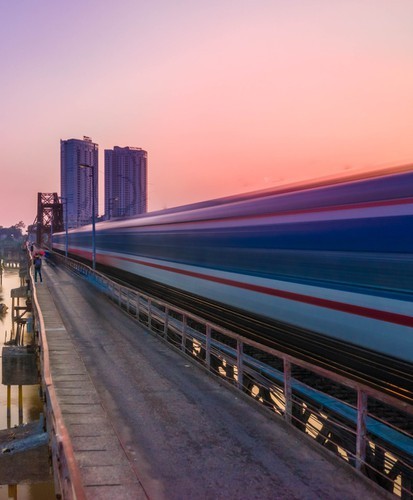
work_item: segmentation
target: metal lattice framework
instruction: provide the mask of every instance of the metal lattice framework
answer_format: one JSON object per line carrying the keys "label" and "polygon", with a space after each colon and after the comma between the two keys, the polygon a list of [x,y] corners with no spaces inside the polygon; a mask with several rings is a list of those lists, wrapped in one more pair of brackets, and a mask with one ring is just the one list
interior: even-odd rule
{"label": "metal lattice framework", "polygon": [[37,212],[37,216],[34,225],[36,229],[36,243],[39,247],[45,245],[50,247],[51,235],[55,232],[60,232],[64,231],[63,212],[63,206],[59,199],[58,193],[38,193]]}

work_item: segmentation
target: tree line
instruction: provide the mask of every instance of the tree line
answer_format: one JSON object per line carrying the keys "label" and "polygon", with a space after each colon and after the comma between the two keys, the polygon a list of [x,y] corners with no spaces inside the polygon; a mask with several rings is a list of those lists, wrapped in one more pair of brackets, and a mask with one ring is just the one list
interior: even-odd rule
{"label": "tree line", "polygon": [[16,224],[6,228],[7,227],[0,226],[0,240],[2,241],[6,240],[17,241],[22,241],[24,237],[23,234],[23,230],[25,229],[25,225],[21,220],[20,222]]}
{"label": "tree line", "polygon": [[23,229],[25,228],[25,224],[21,221],[20,222],[10,227],[6,227],[0,226],[0,257],[4,258],[5,252],[12,250],[16,250],[22,247],[27,236],[23,235]]}

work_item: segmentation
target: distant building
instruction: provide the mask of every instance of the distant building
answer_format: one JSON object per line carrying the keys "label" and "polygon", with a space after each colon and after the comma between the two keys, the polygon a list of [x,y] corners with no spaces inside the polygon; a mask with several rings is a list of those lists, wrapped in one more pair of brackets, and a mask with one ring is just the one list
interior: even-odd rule
{"label": "distant building", "polygon": [[138,215],[147,212],[147,152],[140,148],[115,146],[112,150],[105,150],[105,218],[108,219],[119,217],[128,217]]}
{"label": "distant building", "polygon": [[[83,140],[75,139],[61,140],[61,194],[63,199],[63,203],[67,203],[67,212],[65,206],[64,213],[68,220],[68,227],[72,228],[91,223],[92,219],[92,206],[93,194],[92,189],[94,189],[95,209],[95,216],[98,216],[98,145],[92,142],[91,138],[84,136]],[[93,167],[93,178],[91,168],[83,167],[80,165],[87,165]],[[94,176],[94,186],[91,185]]]}

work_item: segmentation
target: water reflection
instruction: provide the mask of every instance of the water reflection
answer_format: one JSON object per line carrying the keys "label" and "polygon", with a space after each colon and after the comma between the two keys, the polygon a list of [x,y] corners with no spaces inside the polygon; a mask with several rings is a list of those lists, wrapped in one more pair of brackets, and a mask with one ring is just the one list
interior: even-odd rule
{"label": "water reflection", "polygon": [[25,500],[55,500],[56,498],[52,481],[42,482],[31,484],[9,485],[0,485],[0,500],[8,500],[12,499]]}

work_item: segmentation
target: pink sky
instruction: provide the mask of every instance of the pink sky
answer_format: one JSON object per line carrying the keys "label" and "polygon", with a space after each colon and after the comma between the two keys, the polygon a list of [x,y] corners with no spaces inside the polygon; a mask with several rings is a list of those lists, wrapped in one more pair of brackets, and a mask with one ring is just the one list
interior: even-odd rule
{"label": "pink sky", "polygon": [[274,186],[292,181],[413,162],[413,2],[409,0],[263,0],[153,1],[72,0],[68,2],[20,0],[1,4],[2,29],[0,33],[1,71],[0,225],[8,226],[22,220],[27,224],[33,222],[36,212],[37,192],[60,192],[60,139],[91,137],[100,147],[100,206],[103,206],[103,150],[116,145],[142,147],[149,154],[149,210]]}

